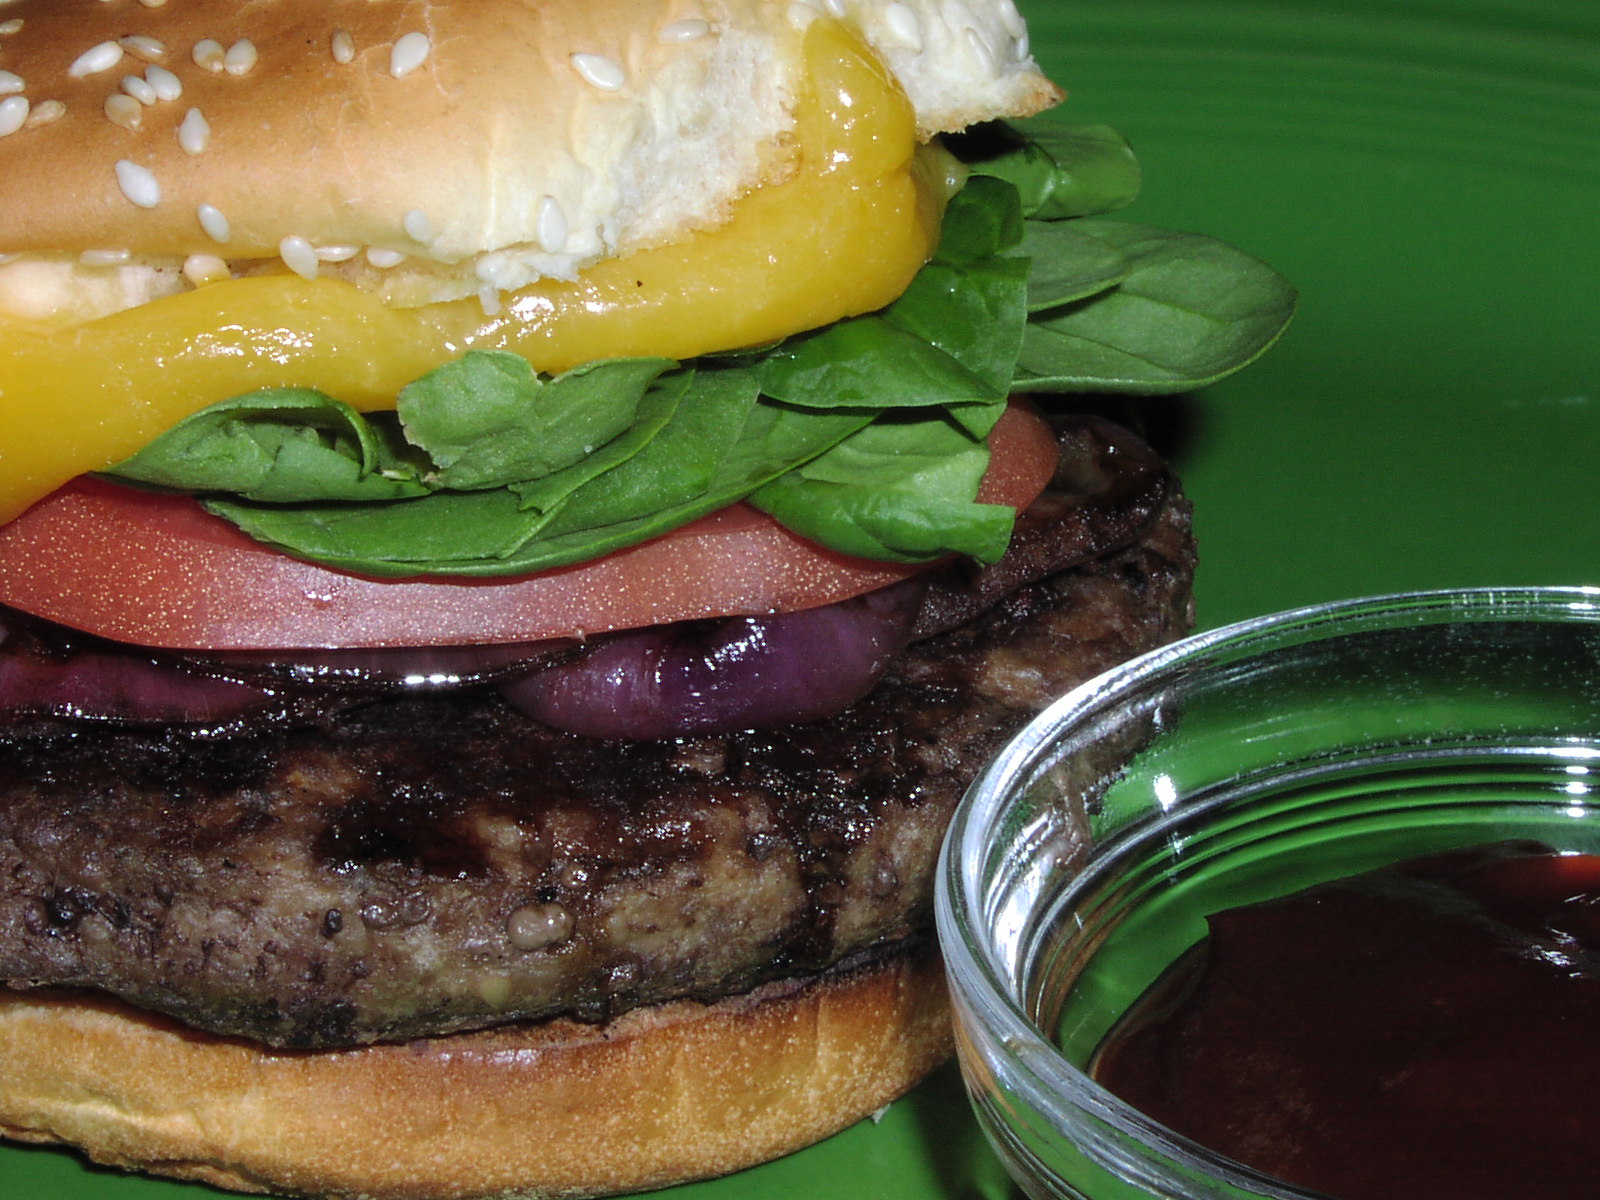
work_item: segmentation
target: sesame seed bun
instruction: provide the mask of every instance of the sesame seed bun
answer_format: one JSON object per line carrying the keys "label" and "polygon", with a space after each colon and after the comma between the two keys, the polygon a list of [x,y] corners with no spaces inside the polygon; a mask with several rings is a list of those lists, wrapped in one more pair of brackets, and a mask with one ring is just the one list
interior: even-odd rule
{"label": "sesame seed bun", "polygon": [[[539,275],[569,278],[589,265],[716,226],[748,190],[783,180],[796,166],[795,114],[807,85],[806,30],[816,21],[838,21],[869,46],[909,100],[920,137],[1046,107],[1060,96],[1028,57],[1026,34],[1010,0],[285,0],[79,3],[15,0],[0,5],[0,167],[7,218],[0,236],[0,312],[25,319],[98,316],[260,269],[307,275],[345,252],[387,272],[403,259],[458,282],[483,278],[484,255],[516,253]],[[0,1136],[76,1145],[98,1161],[250,1191],[375,1200],[582,1196],[639,1190],[737,1170],[812,1143],[893,1101],[949,1053],[951,1039],[940,963],[927,945],[914,954],[895,951],[710,1005],[690,999],[631,1011],[600,1027],[561,1019],[399,1043],[297,1053],[211,1035],[88,993],[0,989]]]}
{"label": "sesame seed bun", "polygon": [[873,46],[912,100],[923,137],[1001,115],[1037,111],[1059,95],[1029,59],[1022,23],[1009,0],[815,0],[815,5],[781,0],[422,0],[406,3],[336,0],[321,4],[61,4],[46,0],[14,0],[1,11],[0,66],[22,85],[0,101],[0,131],[20,119],[20,127],[0,137],[7,217],[0,253],[125,252],[138,256],[292,257],[298,248],[366,248],[448,263],[511,247],[543,255],[544,274],[567,275],[591,262],[716,223],[736,196],[786,171],[785,137],[802,77],[801,34],[808,21],[835,14]]}
{"label": "sesame seed bun", "polygon": [[0,996],[0,1134],[27,1141],[75,1143],[97,1160],[246,1191],[365,1200],[449,1200],[586,1196],[644,1189],[738,1170],[808,1145],[890,1103],[948,1055],[951,1039],[941,964],[926,950],[847,965],[810,982],[782,982],[712,1006],[688,1001],[635,1010],[602,1027],[557,1020],[412,1043],[320,1052],[271,1052],[246,1042],[202,1035],[111,1001],[45,991]]}

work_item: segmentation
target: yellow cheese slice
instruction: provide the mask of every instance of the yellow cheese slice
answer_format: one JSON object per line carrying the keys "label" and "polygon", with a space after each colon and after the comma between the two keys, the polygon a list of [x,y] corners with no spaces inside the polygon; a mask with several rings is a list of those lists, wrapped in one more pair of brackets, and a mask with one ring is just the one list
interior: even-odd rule
{"label": "yellow cheese slice", "polygon": [[196,410],[239,393],[274,386],[311,386],[363,409],[393,408],[398,390],[421,373],[472,348],[513,349],[547,372],[605,356],[652,355],[685,358],[711,351],[756,345],[886,304],[899,294],[934,248],[946,182],[917,145],[914,114],[895,81],[860,40],[834,21],[817,21],[805,35],[809,82],[797,109],[798,172],[787,181],[745,194],[725,224],[679,242],[597,265],[574,282],[545,281],[508,296],[493,317],[474,298],[402,310],[344,282],[279,274],[222,281],[61,330],[0,326],[0,523],[70,478],[120,461]]}

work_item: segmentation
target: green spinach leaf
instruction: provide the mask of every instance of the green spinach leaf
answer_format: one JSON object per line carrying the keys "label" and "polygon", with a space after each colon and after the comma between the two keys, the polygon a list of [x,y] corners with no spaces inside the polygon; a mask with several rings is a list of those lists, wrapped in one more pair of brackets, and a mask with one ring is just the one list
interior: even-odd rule
{"label": "green spinach leaf", "polygon": [[752,493],[750,501],[788,527],[820,543],[861,557],[900,562],[925,561],[955,552],[989,563],[1001,557],[1008,543],[1014,515],[1009,507],[976,503],[974,498],[990,457],[985,443],[943,417],[897,414],[892,419],[868,425],[823,454]]}
{"label": "green spinach leaf", "polygon": [[213,405],[187,419],[113,470],[123,478],[172,490],[233,493],[266,503],[298,502],[308,497],[357,501],[383,501],[426,494],[430,489],[419,480],[427,461],[411,453],[391,424],[370,422],[355,409],[310,389],[279,388],[250,393]]}
{"label": "green spinach leaf", "polygon": [[1080,231],[1078,222],[1028,220],[1021,248],[1029,263],[1027,306],[1031,315],[1106,291],[1122,282],[1132,268],[1129,260],[1114,246],[1105,240]]}
{"label": "green spinach leaf", "polygon": [[1139,164],[1127,142],[1113,129],[1105,125],[1068,123],[1047,115],[998,123],[987,128],[969,144],[976,159],[969,164],[973,172],[1005,180],[1017,189],[1025,216],[1057,220],[1108,213],[1125,207],[1136,199],[1142,182]]}
{"label": "green spinach leaf", "polygon": [[524,357],[503,351],[472,351],[410,383],[398,395],[398,413],[408,439],[429,455],[436,468],[429,481],[436,487],[458,490],[488,489],[545,477],[576,465],[635,426],[641,400],[657,377],[677,364],[666,358],[644,358],[595,361],[548,380],[538,376]]}
{"label": "green spinach leaf", "polygon": [[1017,369],[1018,390],[1093,391],[1157,394],[1185,391],[1216,381],[1254,360],[1277,339],[1295,310],[1294,288],[1264,264],[1215,239],[1106,220],[1082,220],[1075,228],[1106,243],[1129,261],[1128,275],[1114,288],[1034,315],[1029,323]]}

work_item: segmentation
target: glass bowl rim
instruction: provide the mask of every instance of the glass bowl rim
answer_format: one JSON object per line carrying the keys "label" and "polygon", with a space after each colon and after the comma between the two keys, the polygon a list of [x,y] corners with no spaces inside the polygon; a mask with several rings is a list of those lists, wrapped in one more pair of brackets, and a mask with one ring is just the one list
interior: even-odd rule
{"label": "glass bowl rim", "polygon": [[942,846],[936,876],[936,924],[953,992],[978,1016],[991,1040],[1004,1047],[1023,1084],[1024,1099],[1037,1112],[1059,1116],[1069,1110],[1084,1112],[1137,1139],[1145,1150],[1186,1169],[1284,1200],[1323,1200],[1321,1194],[1288,1186],[1166,1129],[1099,1085],[1056,1048],[1005,981],[1009,972],[976,915],[986,845],[1007,806],[1007,791],[1074,722],[1088,718],[1157,677],[1170,676],[1196,666],[1233,662],[1267,648],[1320,640],[1374,628],[1516,621],[1600,623],[1600,586],[1508,586],[1398,592],[1326,602],[1258,616],[1188,636],[1122,663],[1061,696],[1029,722],[990,762],[968,788],[953,817]]}

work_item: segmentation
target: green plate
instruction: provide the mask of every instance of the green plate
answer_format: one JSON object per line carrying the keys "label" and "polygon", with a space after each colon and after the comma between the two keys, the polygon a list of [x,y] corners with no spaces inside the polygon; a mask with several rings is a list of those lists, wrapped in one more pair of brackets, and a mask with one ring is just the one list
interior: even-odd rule
{"label": "green plate", "polygon": [[[1218,234],[1271,262],[1300,285],[1303,307],[1283,342],[1251,370],[1203,393],[1149,405],[1152,432],[1180,469],[1196,505],[1201,546],[1200,621],[1207,626],[1310,602],[1396,590],[1496,584],[1600,584],[1600,5],[1588,0],[1036,0],[1025,5],[1039,59],[1071,93],[1066,111],[1078,120],[1112,122],[1135,142],[1147,180],[1133,219]],[[974,1200],[1015,1196],[969,1120],[958,1081],[948,1068],[884,1116],[783,1161],[725,1180],[662,1192],[675,1200]],[[20,1200],[199,1200],[217,1192],[87,1168],[67,1152],[0,1149],[0,1194]]]}

